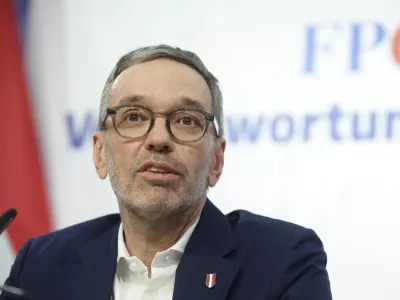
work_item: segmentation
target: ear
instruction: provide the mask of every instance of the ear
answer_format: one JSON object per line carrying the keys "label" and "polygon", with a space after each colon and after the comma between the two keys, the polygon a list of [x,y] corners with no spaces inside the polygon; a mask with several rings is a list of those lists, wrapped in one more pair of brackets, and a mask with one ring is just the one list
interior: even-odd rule
{"label": "ear", "polygon": [[93,159],[98,176],[102,179],[105,179],[107,176],[107,170],[106,157],[104,143],[104,136],[103,132],[99,131],[96,131],[93,135]]}
{"label": "ear", "polygon": [[210,173],[208,177],[208,184],[210,187],[214,187],[217,183],[222,173],[222,172],[224,165],[224,154],[226,146],[226,140],[222,138],[219,138],[216,143],[217,143],[215,147],[213,158],[213,164],[212,162]]}

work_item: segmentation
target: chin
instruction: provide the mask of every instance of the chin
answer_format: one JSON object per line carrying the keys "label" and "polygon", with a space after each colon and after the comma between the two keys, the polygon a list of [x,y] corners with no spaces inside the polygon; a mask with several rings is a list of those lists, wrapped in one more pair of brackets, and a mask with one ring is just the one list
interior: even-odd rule
{"label": "chin", "polygon": [[119,197],[119,201],[125,209],[140,217],[148,219],[162,219],[185,212],[197,204],[200,198],[195,196],[200,193],[194,193],[185,189],[154,185],[151,186],[147,185],[136,185],[136,184],[124,190],[127,192]]}
{"label": "chin", "polygon": [[171,212],[175,210],[179,210],[183,203],[180,203],[179,198],[175,193],[172,193],[164,188],[154,187],[152,190],[146,193],[144,192],[139,194],[131,195],[125,198],[128,200],[123,201],[125,207],[132,210],[136,212],[146,212],[150,213],[165,212]]}

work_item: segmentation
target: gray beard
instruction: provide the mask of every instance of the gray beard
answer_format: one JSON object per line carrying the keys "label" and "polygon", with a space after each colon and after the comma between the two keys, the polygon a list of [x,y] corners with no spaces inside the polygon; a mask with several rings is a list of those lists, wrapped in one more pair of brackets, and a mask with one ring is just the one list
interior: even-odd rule
{"label": "gray beard", "polygon": [[[154,186],[151,190],[147,187],[145,191],[137,183],[132,181],[133,177],[122,179],[119,173],[115,163],[110,156],[106,153],[108,174],[112,188],[120,205],[127,213],[144,222],[156,224],[173,224],[175,219],[179,223],[178,219],[185,216],[188,211],[196,209],[202,200],[208,189],[208,177],[211,165],[211,155],[208,155],[209,159],[206,163],[202,164],[200,169],[193,173],[196,175],[185,182],[181,182],[177,189],[170,188],[167,194],[165,191],[166,187]],[[163,195],[159,194],[163,191]]]}

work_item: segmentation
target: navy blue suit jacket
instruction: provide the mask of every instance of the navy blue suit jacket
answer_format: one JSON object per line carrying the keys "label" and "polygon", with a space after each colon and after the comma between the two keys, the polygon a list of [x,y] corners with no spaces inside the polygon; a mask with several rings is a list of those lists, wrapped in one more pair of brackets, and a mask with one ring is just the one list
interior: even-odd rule
{"label": "navy blue suit jacket", "polygon": [[[328,300],[332,299],[326,266],[327,258],[321,241],[313,231],[293,224],[253,214],[241,209],[224,216],[208,199],[198,224],[189,241],[177,269],[173,300],[220,300],[224,299],[239,300]],[[9,285],[22,288],[35,300],[110,300],[116,268],[118,227],[121,219],[117,214],[103,217],[83,223],[30,240],[20,250],[12,267],[10,275],[6,282]],[[206,285],[206,275],[216,273],[216,285],[210,289]],[[2,293],[0,300],[10,299]]]}

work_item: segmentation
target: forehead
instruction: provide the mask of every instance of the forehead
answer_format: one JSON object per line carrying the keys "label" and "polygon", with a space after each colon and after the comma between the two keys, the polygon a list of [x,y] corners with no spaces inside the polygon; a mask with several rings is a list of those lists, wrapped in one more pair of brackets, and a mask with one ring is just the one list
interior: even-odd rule
{"label": "forehead", "polygon": [[[153,109],[168,109],[181,106],[185,106],[189,103],[197,102],[198,106],[210,112],[212,107],[211,93],[207,84],[203,77],[194,69],[182,63],[167,59],[158,59],[138,64],[130,67],[122,72],[115,81],[111,89],[110,96],[110,106],[122,104],[127,104],[131,99],[140,104]],[[188,99],[193,101],[187,101]]]}

